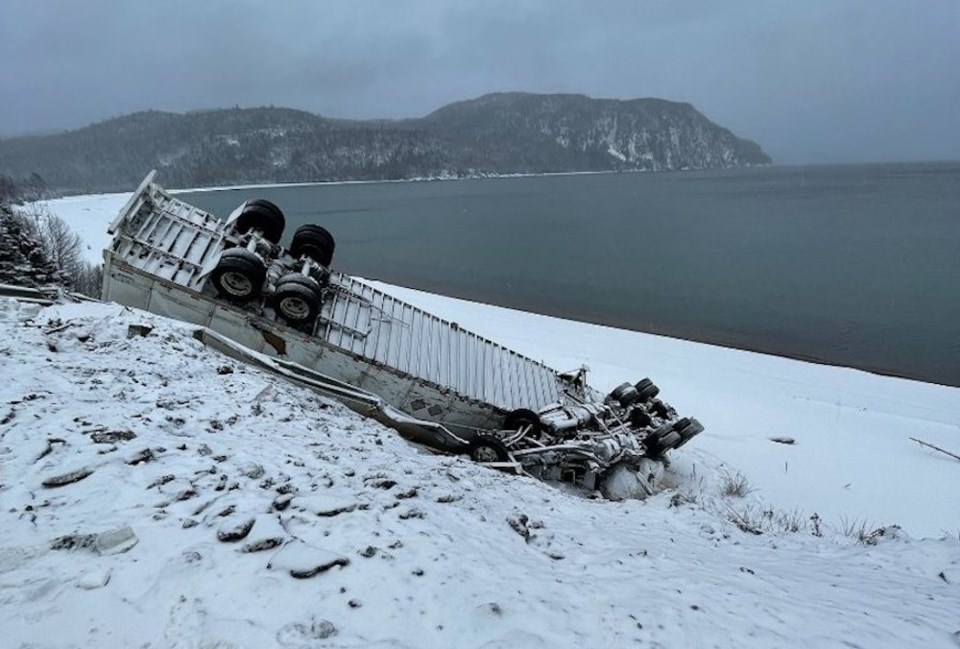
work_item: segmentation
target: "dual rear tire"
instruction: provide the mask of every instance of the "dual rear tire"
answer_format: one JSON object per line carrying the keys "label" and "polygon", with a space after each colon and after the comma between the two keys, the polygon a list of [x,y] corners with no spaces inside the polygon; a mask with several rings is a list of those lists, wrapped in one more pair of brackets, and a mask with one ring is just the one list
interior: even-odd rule
{"label": "dual rear tire", "polygon": [[244,248],[232,248],[226,250],[222,253],[217,266],[210,276],[210,280],[219,295],[224,298],[236,302],[246,302],[259,296],[266,278],[267,269],[262,259],[254,253]]}
{"label": "dual rear tire", "polygon": [[[317,280],[303,273],[290,273],[281,277],[272,296],[269,303],[279,318],[294,326],[302,326],[313,322],[319,315],[323,302],[322,286]],[[305,256],[325,268],[331,264],[335,247],[334,238],[326,229],[318,225],[307,224],[298,228],[293,236],[289,249],[289,254],[297,260]]]}
{"label": "dual rear tire", "polygon": [[[243,303],[256,299],[261,295],[267,272],[266,266],[257,255],[243,248],[232,248],[224,251],[216,268],[211,274],[210,281],[221,298],[238,303]],[[300,273],[290,273],[281,278],[269,300],[269,304],[275,311],[277,315],[290,324],[300,326],[314,321],[320,312],[323,303],[321,288],[317,281]]]}
{"label": "dual rear tire", "polygon": [[618,386],[610,393],[609,398],[619,403],[621,407],[626,408],[637,403],[646,403],[658,395],[660,390],[649,378],[645,378],[633,385],[628,383],[624,383]]}
{"label": "dual rear tire", "polygon": [[270,299],[270,305],[278,316],[290,324],[298,326],[313,322],[319,314],[322,306],[322,295],[320,285],[311,278],[299,273],[292,273],[282,277],[277,284],[276,289]]}
{"label": "dual rear tire", "polygon": [[335,249],[335,241],[332,235],[324,228],[318,225],[307,224],[298,228],[293,237],[289,250],[291,255],[295,258],[306,256],[324,267],[330,267]]}
{"label": "dual rear tire", "polygon": [[665,427],[650,434],[643,442],[648,454],[652,457],[657,457],[681,443],[682,439],[681,435],[676,431],[669,427]]}
{"label": "dual rear tire", "polygon": [[279,244],[285,225],[285,218],[281,210],[272,202],[262,199],[248,200],[237,219],[234,227],[239,234],[245,234],[252,230],[259,231],[266,240],[274,244]]}
{"label": "dual rear tire", "polygon": [[[210,281],[220,297],[235,302],[247,302],[260,296],[267,274],[266,264],[260,256],[243,247],[227,249],[223,251],[217,266],[211,273]],[[252,231],[259,232],[264,239],[274,244],[279,242],[285,226],[285,218],[281,210],[272,202],[262,199],[254,199],[246,202],[234,225],[236,232],[241,235]]]}
{"label": "dual rear tire", "polygon": [[[219,296],[230,301],[241,303],[258,298],[262,294],[268,267],[260,256],[244,248],[232,248],[224,251],[210,279]],[[269,304],[280,318],[293,326],[301,326],[314,321],[320,313],[323,300],[320,282],[303,273],[287,273],[277,282],[276,289],[269,299]],[[264,239],[273,244],[279,244],[285,225],[284,213],[272,202],[262,199],[255,199],[246,202],[234,224],[235,231],[241,235],[256,231]],[[302,225],[294,234],[289,251],[294,258],[308,257],[325,268],[331,264],[335,247],[334,237],[324,228],[317,225]]]}
{"label": "dual rear tire", "polygon": [[660,391],[659,387],[654,384],[649,378],[644,378],[635,384],[634,387],[637,392],[639,401],[644,403],[649,401],[658,395]]}

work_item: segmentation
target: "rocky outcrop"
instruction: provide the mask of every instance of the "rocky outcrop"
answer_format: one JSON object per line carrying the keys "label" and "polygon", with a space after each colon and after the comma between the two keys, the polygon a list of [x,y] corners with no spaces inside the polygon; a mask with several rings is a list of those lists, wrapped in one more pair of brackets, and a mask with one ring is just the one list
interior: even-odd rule
{"label": "rocky outcrop", "polygon": [[615,100],[590,98],[583,95],[541,95],[522,93],[500,93],[449,105],[423,119],[431,130],[453,145],[462,163],[482,169],[494,168],[520,171],[667,170],[737,167],[771,163],[770,159],[755,142],[738,138],[728,130],[713,123],[689,104],[656,99]]}

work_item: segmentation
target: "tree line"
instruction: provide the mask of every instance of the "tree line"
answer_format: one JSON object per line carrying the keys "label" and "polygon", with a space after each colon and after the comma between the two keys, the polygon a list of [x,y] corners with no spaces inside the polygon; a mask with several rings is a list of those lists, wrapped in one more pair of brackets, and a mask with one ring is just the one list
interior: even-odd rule
{"label": "tree line", "polygon": [[22,186],[6,176],[0,176],[0,283],[34,288],[56,286],[92,297],[99,297],[102,280],[102,266],[88,261],[83,257],[83,242],[64,220],[49,210],[43,203],[33,202],[17,205],[25,199],[37,200],[40,185],[35,181]]}

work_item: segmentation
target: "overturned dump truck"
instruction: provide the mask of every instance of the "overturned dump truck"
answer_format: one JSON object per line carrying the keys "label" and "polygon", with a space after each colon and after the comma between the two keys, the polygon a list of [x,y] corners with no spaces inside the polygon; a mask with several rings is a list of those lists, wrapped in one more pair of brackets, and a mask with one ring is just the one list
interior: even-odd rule
{"label": "overturned dump truck", "polygon": [[396,428],[407,438],[442,452],[468,454],[475,460],[550,480],[563,480],[616,497],[649,493],[661,475],[666,452],[682,446],[704,429],[696,419],[681,417],[659,396],[659,388],[648,379],[624,383],[606,395],[587,385],[585,368],[563,373],[393,297],[356,278],[331,270],[336,245],[333,236],[320,225],[302,225],[284,249],[280,244],[286,221],[279,207],[266,200],[247,200],[224,220],[175,198],[154,182],[155,172],[150,172],[109,227],[113,240],[104,253],[103,298],[202,326],[207,334],[197,336],[220,350],[302,382]]}

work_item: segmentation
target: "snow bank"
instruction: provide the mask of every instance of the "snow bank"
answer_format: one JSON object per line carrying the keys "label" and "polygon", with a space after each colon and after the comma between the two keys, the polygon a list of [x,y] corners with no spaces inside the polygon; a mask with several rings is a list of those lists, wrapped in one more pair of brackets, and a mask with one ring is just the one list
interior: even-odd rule
{"label": "snow bank", "polygon": [[678,488],[644,501],[602,502],[529,479],[500,474],[456,457],[436,456],[401,440],[396,434],[316,395],[219,355],[192,338],[190,326],[115,305],[84,304],[38,310],[0,299],[0,436],[0,622],[10,646],[183,647],[460,647],[709,646],[729,647],[890,646],[955,647],[960,593],[960,539],[918,540],[889,527],[864,546],[824,525],[822,534],[781,532],[758,516],[753,522],[772,529],[758,536],[738,528],[754,500],[716,496],[723,477],[702,467],[695,478],[676,463],[669,476]]}

